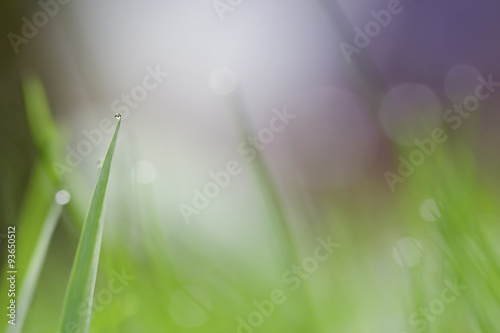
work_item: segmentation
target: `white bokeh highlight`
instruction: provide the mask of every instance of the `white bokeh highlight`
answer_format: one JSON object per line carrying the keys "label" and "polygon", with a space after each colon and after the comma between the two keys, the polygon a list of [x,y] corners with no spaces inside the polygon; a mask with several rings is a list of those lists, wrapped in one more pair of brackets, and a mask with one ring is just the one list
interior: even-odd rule
{"label": "white bokeh highlight", "polygon": [[65,190],[60,190],[62,191],[58,191],[55,196],[55,202],[59,205],[65,205],[70,202],[71,198],[71,196],[69,192]]}
{"label": "white bokeh highlight", "polygon": [[152,182],[156,179],[157,172],[156,168],[151,162],[143,160],[138,162],[137,162],[134,170],[136,182],[139,184],[147,184]]}
{"label": "white bokeh highlight", "polygon": [[441,217],[441,213],[437,203],[434,199],[430,198],[428,199],[427,199],[421,204],[420,209],[420,214],[424,220],[428,221],[429,222],[434,222],[440,219]]}

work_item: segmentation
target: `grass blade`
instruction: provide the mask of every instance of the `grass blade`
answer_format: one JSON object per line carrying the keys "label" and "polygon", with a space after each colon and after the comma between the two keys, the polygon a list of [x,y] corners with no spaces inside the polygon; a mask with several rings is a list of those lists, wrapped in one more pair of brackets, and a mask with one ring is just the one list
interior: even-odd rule
{"label": "grass blade", "polygon": [[[121,118],[118,123],[100,172],[81,235],[66,294],[61,326],[60,332],[88,332],[89,328],[92,304],[102,236],[103,225],[101,217],[104,205],[105,194],[109,176],[112,159],[121,122]],[[87,311],[82,311],[83,305]]]}
{"label": "grass blade", "polygon": [[[46,250],[41,244],[50,242],[51,233],[44,230],[51,230],[54,219],[52,219],[51,206],[54,205],[53,195],[49,197],[48,193],[53,193],[53,188],[46,174],[44,167],[37,161],[32,173],[27,191],[23,201],[21,212],[16,224],[16,229],[19,230],[16,236],[17,242],[16,260],[19,264],[19,268],[16,280],[19,286],[20,295],[16,303],[17,309],[16,323],[15,327],[5,322],[6,327],[4,333],[11,329],[13,333],[22,328],[24,317],[28,312],[30,305],[30,299],[26,299],[24,295],[29,295],[34,289],[39,276],[40,270],[36,268],[36,263],[42,266],[44,261]],[[1,279],[0,296],[2,306],[7,306],[9,301],[6,297],[9,289],[9,283],[6,279],[8,275],[6,270],[2,270]],[[31,284],[26,284],[26,280],[31,276]],[[23,304],[18,300],[23,298]],[[29,266],[24,264],[29,262]]]}
{"label": "grass blade", "polygon": [[24,278],[22,282],[18,299],[19,308],[16,320],[16,325],[12,326],[10,324],[7,333],[18,333],[22,331],[23,325],[27,315],[35,290],[37,286],[41,270],[44,263],[55,228],[62,212],[62,206],[54,202],[46,218],[39,236]]}
{"label": "grass blade", "polygon": [[77,172],[71,172],[71,176],[62,176],[55,166],[56,163],[63,164],[65,160],[63,142],[67,141],[52,116],[48,98],[41,80],[35,75],[25,75],[22,81],[22,91],[24,98],[26,117],[32,141],[36,148],[37,156],[40,163],[44,168],[46,173],[55,189],[66,189],[71,193],[72,199],[65,208],[71,217],[72,222],[80,229],[85,221],[80,217],[84,216],[86,207],[79,203],[86,201],[88,190],[86,184]]}

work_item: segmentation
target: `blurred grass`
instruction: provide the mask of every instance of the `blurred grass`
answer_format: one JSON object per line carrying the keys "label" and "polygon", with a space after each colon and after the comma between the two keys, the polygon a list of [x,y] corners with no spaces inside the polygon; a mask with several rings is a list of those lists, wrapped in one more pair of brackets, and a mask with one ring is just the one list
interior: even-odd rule
{"label": "blurred grass", "polygon": [[[32,254],[28,265],[24,267],[25,274],[19,289],[20,291],[17,296],[18,312],[17,311],[16,325],[13,326],[9,325],[8,333],[17,333],[21,332],[34,294],[38,283],[40,273],[45,260],[55,227],[61,215],[62,207],[54,201],[51,207],[45,218],[45,220],[42,225],[42,229],[39,233],[38,239],[34,239],[31,243],[36,245],[31,252]],[[20,244],[24,250],[29,249],[30,242]]]}
{"label": "blurred grass", "polygon": [[[27,286],[24,288],[34,289],[36,286],[36,276],[35,281],[31,281],[32,285],[26,285],[26,281],[29,275],[30,269],[34,265],[43,264],[43,254],[39,253],[38,262],[34,261],[35,257],[35,251],[37,242],[44,242],[40,237],[45,226],[46,221],[50,214],[50,208],[53,204],[53,197],[45,193],[53,193],[53,188],[47,178],[44,168],[38,164],[34,169],[18,223],[16,224],[18,231],[16,235],[16,264],[18,268],[17,281],[18,285]],[[2,273],[1,295],[2,304],[7,304],[8,300],[6,298],[8,287],[6,280],[7,274],[5,269]],[[18,324],[18,327],[22,327],[22,318],[27,314],[30,301],[25,304],[18,305],[19,316],[21,319]],[[29,295],[31,290],[21,290],[22,294]],[[6,324],[2,324],[6,332],[10,325]],[[13,327],[12,331],[19,328]]]}
{"label": "blurred grass", "polygon": [[30,74],[26,74],[22,82],[23,93],[26,113],[26,117],[32,140],[36,148],[38,163],[45,168],[45,172],[54,188],[65,188],[72,194],[73,200],[68,203],[67,209],[72,218],[73,222],[80,227],[83,225],[83,218],[85,215],[85,209],[84,205],[86,192],[83,179],[76,173],[72,173],[72,177],[63,178],[58,172],[54,165],[56,161],[64,161],[63,150],[63,144],[66,140],[54,121],[52,117],[48,100],[42,83],[38,77]]}
{"label": "blurred grass", "polygon": [[[102,244],[99,271],[95,274],[96,261],[90,260],[98,242],[95,237],[87,253],[85,273],[72,275],[83,279],[72,283],[72,298],[64,320],[86,320],[78,316],[80,300],[92,297],[87,284],[89,275],[97,274],[90,326],[90,332],[237,332],[237,317],[245,318],[256,309],[252,302],[268,299],[271,291],[279,288],[286,292],[286,302],[275,307],[274,312],[254,332],[360,332],[365,333],[417,331],[409,322],[409,317],[437,299],[446,285],[444,281],[456,279],[468,288],[423,330],[437,333],[460,332],[497,332],[500,299],[499,220],[498,194],[482,182],[473,151],[473,132],[456,133],[431,156],[392,194],[383,183],[376,183],[356,193],[347,205],[339,193],[303,194],[299,187],[289,194],[287,206],[274,185],[264,160],[260,157],[253,166],[259,189],[255,195],[261,199],[262,209],[267,209],[266,232],[258,235],[235,234],[242,244],[230,247],[204,233],[202,228],[186,228],[177,212],[165,212],[157,202],[154,190],[148,186],[137,187],[127,170],[138,160],[135,155],[115,172],[120,181],[120,189],[115,191],[119,209],[109,214],[120,222],[106,225],[104,235],[111,240]],[[64,139],[54,122],[40,83],[30,80],[25,97],[32,138],[37,147],[38,159],[32,175],[19,220],[19,282],[27,272],[26,264],[32,258],[52,205],[55,191],[60,188],[70,188],[73,199],[65,217],[78,227],[81,216],[77,207],[85,206],[85,186],[70,184],[77,175],[66,180],[55,178],[50,163],[58,159]],[[36,264],[43,267],[38,285],[23,286],[23,293],[36,288],[23,333],[52,333],[57,331],[63,302],[61,287],[67,284],[68,266],[73,258],[72,237],[65,226],[57,229],[45,261],[39,256]],[[329,236],[343,245],[292,293],[281,280],[282,273],[313,253],[316,236]],[[420,264],[413,267],[400,267],[393,258],[394,245],[403,237],[413,237],[424,246]],[[196,305],[171,302],[191,284],[202,288],[211,302],[205,304],[202,295],[194,295]],[[421,203],[430,198],[439,203],[440,217],[434,222],[425,221],[419,212]],[[237,100],[234,107],[243,137],[252,131]],[[83,231],[83,239],[92,237],[99,226],[95,215],[93,232]],[[412,150],[399,148],[394,153],[407,156]],[[6,285],[2,279],[2,301],[6,294]],[[129,278],[119,283],[116,277],[123,274]],[[291,226],[290,219],[305,227]],[[165,220],[169,221],[169,228],[163,225]]]}

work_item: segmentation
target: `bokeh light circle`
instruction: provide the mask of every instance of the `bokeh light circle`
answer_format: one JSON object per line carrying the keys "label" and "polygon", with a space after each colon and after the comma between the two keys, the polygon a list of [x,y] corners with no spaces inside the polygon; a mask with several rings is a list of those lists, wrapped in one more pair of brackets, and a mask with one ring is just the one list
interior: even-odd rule
{"label": "bokeh light circle", "polygon": [[444,90],[447,96],[452,102],[457,103],[463,103],[464,99],[469,96],[474,96],[476,88],[479,84],[478,78],[481,74],[476,68],[470,65],[466,64],[462,64],[452,68],[446,75],[444,81]]}
{"label": "bokeh light circle", "polygon": [[146,184],[150,183],[156,178],[156,174],[157,174],[156,168],[151,162],[142,160],[144,161],[141,161],[137,162],[136,166],[135,171],[136,182],[140,184]]}
{"label": "bokeh light circle", "polygon": [[60,205],[66,205],[71,200],[71,196],[69,192],[65,190],[61,190],[56,193],[55,198],[56,203]]}
{"label": "bokeh light circle", "polygon": [[381,127],[386,135],[396,143],[407,146],[413,146],[416,139],[420,140],[430,137],[433,130],[439,127],[442,121],[442,109],[438,98],[434,92],[425,85],[413,83],[404,83],[393,88],[387,93],[383,100],[379,114],[379,120]]}

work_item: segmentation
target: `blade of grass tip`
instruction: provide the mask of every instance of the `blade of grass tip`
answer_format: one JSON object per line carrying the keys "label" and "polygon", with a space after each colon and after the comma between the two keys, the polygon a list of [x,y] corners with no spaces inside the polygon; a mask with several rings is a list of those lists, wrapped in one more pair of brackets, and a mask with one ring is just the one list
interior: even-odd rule
{"label": "blade of grass tip", "polygon": [[[117,117],[119,120],[114,134],[100,172],[84,225],[78,246],[66,294],[63,310],[60,332],[71,332],[78,331],[84,333],[88,332],[90,323],[91,312],[101,241],[102,237],[103,223],[101,217],[103,209],[105,194],[109,176],[112,159],[122,118]],[[86,307],[87,311],[81,313],[82,306]]]}
{"label": "blade of grass tip", "polygon": [[62,212],[62,205],[58,204],[54,201],[44,223],[30,261],[20,288],[20,293],[17,302],[19,305],[16,318],[16,325],[10,325],[6,333],[20,333],[21,331],[29,309],[40,274],[52,237],[54,231]]}

